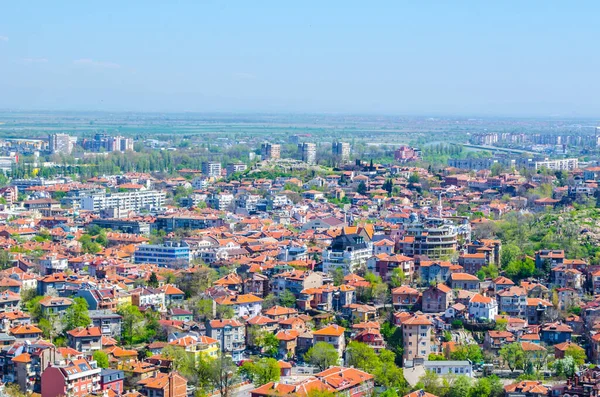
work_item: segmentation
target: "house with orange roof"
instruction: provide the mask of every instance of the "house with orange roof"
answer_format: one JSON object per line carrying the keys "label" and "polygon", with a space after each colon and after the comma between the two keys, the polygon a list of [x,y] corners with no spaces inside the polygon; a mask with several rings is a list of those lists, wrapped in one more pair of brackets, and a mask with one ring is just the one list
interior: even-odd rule
{"label": "house with orange roof", "polygon": [[279,357],[289,358],[290,357],[295,357],[296,353],[297,343],[300,333],[298,330],[290,329],[282,330],[276,333],[275,335],[279,342],[279,348],[278,353]]}
{"label": "house with orange roof", "polygon": [[452,289],[444,284],[440,283],[434,286],[430,286],[427,290],[423,291],[422,298],[422,310],[427,313],[434,313],[445,312],[453,300],[453,294]]}
{"label": "house with orange roof", "polygon": [[345,328],[341,327],[336,324],[332,324],[328,326],[315,331],[313,331],[313,344],[324,342],[331,345],[335,347],[338,352],[340,358],[342,357],[345,349],[345,335],[344,337]]}
{"label": "house with orange roof", "polygon": [[206,326],[206,335],[218,341],[222,352],[231,355],[234,361],[238,361],[242,359],[242,355],[246,347],[246,328],[243,323],[235,319],[222,319],[220,320],[210,320]]}
{"label": "house with orange roof", "polygon": [[176,370],[169,373],[157,373],[155,376],[143,379],[137,382],[145,396],[162,397],[188,397],[187,388],[187,379],[179,374]]}
{"label": "house with orange roof", "polygon": [[101,339],[102,335],[100,327],[89,326],[87,327],[79,327],[67,332],[68,343],[69,347],[82,352],[85,354],[92,354],[94,351],[102,349]]}
{"label": "house with orange roof", "polygon": [[449,284],[452,289],[458,289],[471,291],[478,292],[480,289],[480,281],[477,276],[467,273],[458,272],[450,274]]}
{"label": "house with orange roof", "polygon": [[263,299],[251,294],[242,294],[244,295],[225,296],[221,296],[215,299],[216,305],[224,305],[232,308],[236,317],[255,316],[261,313],[262,309],[262,303]]}
{"label": "house with orange roof", "polygon": [[83,397],[100,390],[100,376],[101,368],[97,367],[95,362],[89,362],[84,359],[69,361],[64,365],[57,366],[53,365],[46,368],[41,375],[41,395],[45,397],[57,397],[62,396],[79,397]]}
{"label": "house with orange roof", "polygon": [[550,389],[542,384],[542,382],[538,381],[521,381],[515,383],[504,386],[505,396],[508,397],[544,397],[548,395],[550,391]]}
{"label": "house with orange roof", "polygon": [[484,348],[489,349],[487,350],[497,351],[503,346],[510,343],[515,342],[516,338],[511,332],[505,331],[487,331],[484,340]]}
{"label": "house with orange roof", "polygon": [[413,360],[417,358],[427,359],[432,350],[432,335],[433,323],[426,315],[415,313],[403,319],[401,324],[403,337],[403,356],[404,360]]}
{"label": "house with orange roof", "polygon": [[328,386],[333,389],[334,393],[351,397],[365,397],[373,394],[374,384],[374,379],[373,375],[355,368],[335,367],[331,367],[315,375],[315,377]]}
{"label": "house with orange roof", "polygon": [[497,302],[495,298],[491,297],[484,296],[480,294],[475,294],[471,299],[469,303],[469,315],[471,319],[493,321],[498,314],[498,306]]}
{"label": "house with orange roof", "polygon": [[18,339],[27,339],[31,340],[33,339],[37,339],[41,337],[43,333],[41,329],[34,325],[28,324],[23,325],[18,325],[14,327],[9,330],[9,334],[13,336]]}
{"label": "house with orange roof", "polygon": [[396,288],[392,289],[392,302],[395,309],[399,309],[405,307],[410,307],[420,303],[420,299],[421,295],[419,291],[407,285],[403,285]]}

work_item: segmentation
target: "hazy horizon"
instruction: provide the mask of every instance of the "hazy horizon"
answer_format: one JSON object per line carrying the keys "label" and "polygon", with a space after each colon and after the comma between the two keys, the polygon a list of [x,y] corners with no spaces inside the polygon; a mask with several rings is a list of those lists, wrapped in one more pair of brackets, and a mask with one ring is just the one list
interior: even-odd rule
{"label": "hazy horizon", "polygon": [[600,118],[600,80],[596,77],[600,68],[600,55],[594,50],[600,31],[596,19],[600,4],[588,0],[574,4],[547,1],[484,3],[474,1],[401,4],[389,0],[368,6],[362,2],[340,1],[289,4],[267,1],[258,4],[235,1],[180,2],[176,4],[137,1],[88,4],[72,1],[28,2],[7,1],[0,16],[0,109],[23,111],[98,111],[132,113],[328,114],[412,117]]}

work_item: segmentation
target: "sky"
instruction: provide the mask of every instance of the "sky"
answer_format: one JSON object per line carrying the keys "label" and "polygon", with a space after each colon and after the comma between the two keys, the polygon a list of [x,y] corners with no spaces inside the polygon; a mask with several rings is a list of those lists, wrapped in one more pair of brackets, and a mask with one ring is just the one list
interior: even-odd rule
{"label": "sky", "polygon": [[550,116],[581,116],[600,117],[600,22],[600,1],[427,1],[277,0],[111,1],[3,0],[0,6],[0,108],[24,110],[80,110],[190,112],[344,113],[418,115]]}

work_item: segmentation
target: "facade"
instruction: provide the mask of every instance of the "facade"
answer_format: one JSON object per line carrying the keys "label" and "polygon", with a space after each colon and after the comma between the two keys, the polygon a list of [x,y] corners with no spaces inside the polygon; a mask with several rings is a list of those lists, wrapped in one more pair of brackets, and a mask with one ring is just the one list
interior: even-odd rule
{"label": "facade", "polygon": [[156,264],[161,267],[178,268],[189,266],[190,260],[190,251],[189,246],[185,241],[177,242],[171,242],[173,241],[160,244],[142,244],[137,247],[136,248],[134,259],[136,263],[147,263]]}
{"label": "facade", "polygon": [[97,367],[96,362],[83,359],[69,361],[66,365],[60,366],[50,366],[46,368],[42,374],[41,381],[41,393],[42,397],[57,397],[61,396],[68,397],[83,397],[96,392],[100,391],[100,377],[101,369]]}
{"label": "facade", "polygon": [[246,347],[246,338],[245,325],[239,321],[234,319],[224,319],[222,320],[212,320],[207,323],[206,330],[207,336],[218,341],[223,353],[231,355],[234,361],[238,361],[242,359],[242,355]]}
{"label": "facade", "polygon": [[464,375],[470,377],[474,377],[473,371],[472,364],[469,360],[461,361],[457,361],[447,360],[445,361],[425,361],[423,365],[427,371],[431,371],[441,376],[457,376]]}
{"label": "facade", "polygon": [[221,177],[222,170],[222,166],[221,163],[217,162],[213,162],[209,161],[210,162],[203,162],[201,168],[203,174],[209,177],[214,177],[218,178]]}
{"label": "facade", "polygon": [[226,167],[226,171],[228,176],[230,176],[235,173],[239,172],[243,172],[247,170],[247,165],[244,163],[228,163]]}
{"label": "facade", "polygon": [[404,360],[414,360],[417,358],[425,360],[432,351],[431,341],[433,324],[425,315],[414,314],[409,318],[402,320],[403,343],[404,345],[403,356]]}
{"label": "facade", "polygon": [[[403,239],[399,241],[401,249],[403,254],[408,256],[423,255],[433,260],[451,256],[455,253],[458,245],[459,229],[453,222],[444,219],[436,218],[428,218],[421,222],[414,222],[407,225],[405,235]],[[466,224],[462,226],[468,227]]]}
{"label": "facade", "polygon": [[300,153],[301,159],[303,161],[307,163],[308,164],[315,164],[316,162],[316,144],[312,143],[301,143],[303,144],[298,144],[298,149]]}
{"label": "facade", "polygon": [[263,160],[275,160],[280,159],[281,147],[279,144],[264,143],[261,147],[261,155]]}
{"label": "facade", "polygon": [[342,142],[336,141],[332,143],[332,155],[335,157],[339,158],[342,163],[348,162],[350,159],[350,144],[346,142]]}
{"label": "facade", "polygon": [[48,147],[51,154],[61,154],[68,155],[72,153],[74,146],[78,139],[67,134],[57,133],[59,134],[54,134],[48,136],[49,143]]}
{"label": "facade", "polygon": [[372,252],[372,243],[365,240],[364,237],[358,234],[342,234],[334,239],[332,243],[323,253],[323,271],[326,273],[332,273],[336,268],[341,268],[345,274],[354,273],[360,268],[366,266],[366,263]]}
{"label": "facade", "polygon": [[130,211],[139,211],[143,209],[156,210],[163,208],[165,202],[166,194],[164,191],[148,190],[140,190],[138,191],[132,191],[108,193],[104,192],[96,193],[86,196],[80,198],[81,208],[85,210],[94,211],[100,211],[110,209],[116,209],[122,215],[117,217],[121,217]]}

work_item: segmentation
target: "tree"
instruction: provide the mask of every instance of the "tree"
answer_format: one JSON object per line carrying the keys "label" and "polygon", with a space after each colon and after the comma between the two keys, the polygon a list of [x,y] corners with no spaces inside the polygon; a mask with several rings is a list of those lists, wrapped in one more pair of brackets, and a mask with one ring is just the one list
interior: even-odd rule
{"label": "tree", "polygon": [[216,317],[219,319],[229,319],[233,318],[235,314],[234,310],[231,306],[219,305],[218,305],[216,309]]}
{"label": "tree", "polygon": [[496,321],[495,326],[495,330],[498,331],[506,331],[508,323],[508,320],[505,318],[498,318]]}
{"label": "tree", "polygon": [[136,339],[140,339],[140,334],[143,330],[143,316],[137,307],[129,304],[125,304],[118,307],[117,313],[122,316],[122,330],[121,335],[124,342],[131,346]]}
{"label": "tree", "polygon": [[40,302],[43,297],[44,296],[36,296],[28,302],[27,302],[26,306],[27,310],[30,314],[34,322],[35,321],[39,321],[40,318],[42,318],[42,311]]}
{"label": "tree", "polygon": [[456,378],[452,384],[447,397],[463,397],[468,396],[471,388],[471,378],[464,375],[461,375]]}
{"label": "tree", "polygon": [[393,288],[400,287],[405,280],[406,276],[401,268],[394,268],[391,273],[390,278],[390,286]]}
{"label": "tree", "polygon": [[363,370],[372,374],[379,363],[379,359],[373,348],[364,343],[353,341],[348,344],[346,352],[347,364]]}
{"label": "tree", "polygon": [[304,356],[305,361],[313,365],[317,366],[320,370],[324,370],[338,363],[339,357],[338,351],[331,345],[325,342],[317,342],[314,346],[310,348]]}
{"label": "tree", "polygon": [[88,307],[88,303],[84,298],[78,297],[73,300],[73,304],[66,309],[64,314],[63,321],[64,329],[69,330],[74,329],[78,327],[86,327],[91,324],[91,320],[89,316]]}
{"label": "tree", "polygon": [[362,180],[357,187],[357,193],[363,195],[365,195],[367,191],[367,187],[365,183]]}
{"label": "tree", "polygon": [[98,367],[103,368],[105,369],[109,367],[109,361],[108,356],[104,351],[98,350],[93,353],[93,358],[96,362],[98,366]]}
{"label": "tree", "polygon": [[486,378],[479,378],[470,390],[468,394],[469,397],[489,397],[492,391],[491,382]]}
{"label": "tree", "polygon": [[189,378],[193,378],[196,374],[196,370],[195,365],[194,356],[187,353],[182,347],[168,344],[161,350],[161,354],[165,359],[172,360],[173,365],[173,369],[181,373],[184,377]]}
{"label": "tree", "polygon": [[152,272],[148,280],[148,286],[151,287],[156,288],[160,285],[159,284],[158,278],[155,272]]}
{"label": "tree", "polygon": [[291,308],[296,306],[296,298],[293,293],[286,289],[280,294],[279,299],[280,302],[282,306]]}
{"label": "tree", "polygon": [[565,358],[554,361],[554,369],[557,376],[564,376],[568,378],[572,377],[578,368],[572,356],[565,356]]}
{"label": "tree", "polygon": [[504,346],[501,348],[499,353],[503,360],[507,365],[511,371],[519,368],[523,368],[525,355],[521,345],[516,342]]}
{"label": "tree", "polygon": [[580,366],[584,364],[586,360],[587,356],[586,358],[585,350],[577,346],[571,346],[566,349],[565,353],[565,357],[569,356],[573,358],[575,365]]}
{"label": "tree", "polygon": [[222,355],[211,363],[209,374],[209,378],[214,388],[218,390],[221,397],[231,397],[231,389],[238,381],[237,367],[231,357]]}
{"label": "tree", "polygon": [[272,333],[262,331],[256,339],[256,345],[261,348],[264,354],[271,357],[275,357],[279,350],[279,341],[276,336]]}
{"label": "tree", "polygon": [[501,262],[501,268],[505,268],[512,262],[519,259],[522,254],[521,249],[517,246],[513,244],[507,244],[502,247],[500,258]]}
{"label": "tree", "polygon": [[216,313],[215,304],[214,300],[210,299],[201,299],[196,301],[194,307],[196,315],[200,320],[210,320],[214,319]]}
{"label": "tree", "polygon": [[449,355],[452,360],[458,360],[460,361],[469,360],[474,363],[477,363],[483,361],[483,354],[481,349],[478,345],[474,344],[467,345],[463,345],[459,346]]}
{"label": "tree", "polygon": [[344,280],[344,272],[342,268],[341,267],[337,267],[333,270],[332,275],[333,281],[335,286],[338,286],[343,284]]}
{"label": "tree", "polygon": [[268,309],[279,304],[279,300],[273,293],[269,294],[263,299],[262,306],[263,309]]}
{"label": "tree", "polygon": [[256,386],[261,386],[269,382],[274,382],[280,380],[280,369],[277,360],[273,358],[263,358],[257,361],[250,361],[243,363],[242,370]]}

